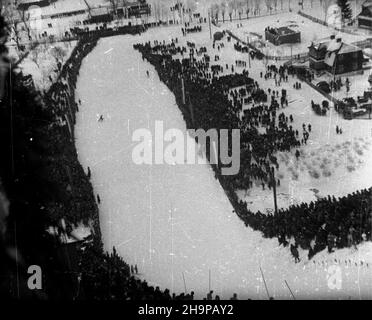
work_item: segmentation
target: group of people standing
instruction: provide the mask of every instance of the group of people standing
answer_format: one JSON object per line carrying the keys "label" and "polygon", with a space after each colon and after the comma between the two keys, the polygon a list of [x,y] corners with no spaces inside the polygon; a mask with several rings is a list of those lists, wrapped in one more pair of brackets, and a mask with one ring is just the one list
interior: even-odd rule
{"label": "group of people standing", "polygon": [[[154,65],[162,81],[175,93],[178,104],[182,106],[179,79],[183,78],[189,101],[196,107],[192,118],[187,109],[181,108],[188,127],[208,129],[213,128],[239,128],[241,132],[241,168],[238,175],[231,177],[220,176],[218,166],[214,168],[221,183],[228,192],[238,215],[250,226],[263,232],[265,237],[277,237],[281,245],[288,245],[290,239],[294,239],[291,249],[297,263],[299,259],[296,253],[298,247],[309,250],[309,258],[327,246],[327,235],[332,231],[339,239],[336,246],[341,247],[348,246],[346,230],[356,221],[350,218],[351,211],[344,203],[351,203],[350,198],[355,200],[355,207],[359,209],[359,214],[368,217],[365,211],[361,209],[361,201],[367,201],[370,206],[372,201],[367,197],[371,190],[366,190],[356,196],[352,195],[343,199],[332,201],[321,200],[315,203],[307,204],[279,211],[276,215],[267,215],[259,212],[255,213],[249,211],[245,202],[238,199],[234,191],[251,188],[254,181],[271,187],[280,185],[280,181],[274,178],[279,165],[274,154],[279,151],[290,151],[294,148],[297,160],[301,155],[300,146],[307,143],[312,129],[310,124],[303,124],[301,137],[298,129],[293,128],[293,115],[287,116],[278,110],[288,105],[287,91],[282,91],[281,98],[278,91],[261,89],[257,82],[249,77],[249,72],[245,69],[238,73],[229,68],[212,71],[208,61],[205,56],[198,59],[190,54],[190,58],[173,59],[173,54],[165,48],[160,55],[158,50],[154,50],[152,44],[150,42],[143,44],[133,46],[142,53],[142,57]],[[294,76],[297,72],[290,66],[282,66],[270,65],[266,67],[265,79],[275,79],[279,82],[287,82],[290,75]],[[341,219],[334,219],[327,213],[327,209],[338,207],[343,216],[348,218],[348,226],[339,227],[345,223]],[[370,239],[371,235],[363,223],[365,236]],[[359,237],[353,236],[354,242],[360,242],[362,238],[359,232]],[[244,99],[248,99],[250,104],[248,108],[244,107]],[[296,89],[301,89],[301,82],[295,84]],[[322,227],[326,222],[327,228]]]}

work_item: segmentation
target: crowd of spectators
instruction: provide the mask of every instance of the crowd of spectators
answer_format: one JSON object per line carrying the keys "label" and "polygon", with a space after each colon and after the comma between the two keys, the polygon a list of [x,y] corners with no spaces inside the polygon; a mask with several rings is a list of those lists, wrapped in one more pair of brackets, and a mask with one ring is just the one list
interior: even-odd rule
{"label": "crowd of spectators", "polygon": [[[289,246],[296,262],[299,261],[298,248],[309,250],[308,257],[312,258],[315,254],[327,248],[330,252],[335,248],[349,247],[371,238],[371,212],[372,206],[371,189],[360,191],[339,199],[331,198],[291,207],[285,210],[279,210],[276,214],[254,213],[249,210],[246,203],[237,197],[236,191],[252,188],[254,181],[270,188],[280,185],[280,180],[275,178],[275,170],[280,167],[274,154],[278,151],[289,151],[295,148],[297,160],[301,155],[297,148],[302,144],[306,144],[311,132],[311,125],[303,123],[302,134],[292,127],[293,115],[287,117],[281,110],[288,105],[286,92],[277,90],[262,90],[254,79],[249,77],[249,72],[243,67],[240,73],[235,73],[234,66],[221,67],[210,66],[207,53],[200,57],[195,57],[192,52],[181,60],[175,58],[165,44],[155,50],[151,42],[133,45],[135,49],[139,50],[143,58],[153,64],[162,80],[174,94],[185,119],[188,128],[208,130],[212,128],[219,129],[241,129],[241,168],[239,174],[233,177],[220,175],[220,165],[213,165],[215,172],[231,201],[239,217],[249,226],[262,232],[265,237],[277,237],[280,245]],[[294,76],[297,72],[293,67],[268,65],[265,74],[265,80],[275,78],[279,82],[288,80],[288,76]],[[189,108],[183,105],[180,79],[184,79],[184,86],[191,104],[196,106],[193,118]],[[246,102],[250,104],[248,108],[244,107]],[[221,74],[225,69],[229,74]]]}
{"label": "crowd of spectators", "polygon": [[[25,262],[39,263],[50,279],[45,294],[58,290],[61,283],[59,261],[54,248],[63,246],[46,234],[46,227],[59,223],[60,219],[65,219],[71,228],[78,222],[94,222],[94,240],[76,247],[79,253],[78,269],[66,270],[80,284],[77,298],[143,300],[193,300],[193,292],[175,295],[166,290],[162,291],[141,280],[114,250],[112,254],[104,253],[99,233],[98,211],[89,177],[80,166],[74,143],[73,127],[80,104],[75,102],[74,92],[82,60],[95,47],[97,39],[91,36],[80,41],[63,68],[57,81],[44,96],[42,103],[38,94],[29,92],[22,87],[21,75],[12,77],[12,85],[5,87],[0,104],[0,144],[4,153],[0,160],[0,175],[3,185],[1,194],[7,194],[11,204],[5,232],[0,238],[1,276],[10,283],[11,291],[1,279],[0,293],[17,294],[15,290],[15,264],[7,250],[14,245],[14,239],[6,236],[18,231],[17,245]],[[270,187],[279,182],[273,179],[274,168],[279,168],[274,155],[275,151],[288,151],[305,143],[312,128],[303,124],[302,140],[299,132],[292,128],[293,116],[287,117],[279,110],[286,107],[286,92],[262,90],[245,69],[241,74],[218,75],[210,72],[208,56],[205,51],[197,57],[197,50],[191,51],[189,57],[174,61],[172,55],[186,51],[177,49],[176,43],[169,47],[159,43],[156,51],[148,44],[135,46],[156,68],[160,77],[174,93],[189,128],[219,128],[227,129],[240,128],[242,132],[242,170],[237,177],[221,176],[219,166],[214,166],[215,171],[240,218],[253,229],[261,231],[265,237],[276,237],[281,245],[289,247],[298,262],[298,247],[308,251],[309,258],[326,248],[331,252],[335,249],[353,246],[363,241],[371,240],[372,189],[359,191],[339,199],[331,197],[306,204],[297,205],[273,214],[254,213],[249,211],[245,202],[239,200],[235,192],[239,187],[252,187],[252,180],[258,180]],[[199,106],[193,110],[197,113],[193,118],[189,109],[182,102],[182,90],[179,84],[181,78],[185,79],[185,87],[192,104]],[[283,81],[292,72],[286,68],[275,70],[274,66],[268,66],[266,72],[275,75]],[[11,125],[14,133],[10,137],[9,123],[10,115],[18,120]],[[25,265],[19,265],[20,277],[26,278]],[[250,104],[249,109],[243,108],[245,98]],[[206,299],[212,299],[213,292],[209,292]],[[4,203],[3,196],[0,200],[2,212]],[[12,148],[8,147],[11,138]],[[48,297],[39,294],[38,298]]]}
{"label": "crowd of spectators", "polygon": [[[87,175],[79,164],[73,138],[73,126],[79,106],[75,101],[74,92],[82,60],[95,46],[96,40],[88,39],[80,41],[65,64],[57,81],[47,93],[41,94],[24,85],[24,77],[22,73],[9,70],[0,74],[4,83],[0,104],[0,145],[2,152],[0,159],[0,295],[1,299],[94,299],[109,300],[114,298],[143,300],[148,299],[169,299],[169,291],[160,292],[159,288],[153,288],[130,272],[130,268],[115,252],[108,254],[104,252],[99,230],[98,211],[89,177],[90,169]],[[72,243],[61,242],[61,232],[70,232],[74,225],[81,222],[89,223],[93,228],[91,240],[82,240]],[[27,286],[29,275],[27,271],[29,265],[39,265],[43,273],[43,285],[41,290],[30,290]],[[3,20],[0,16],[0,31],[4,31],[5,25]],[[57,230],[57,234],[47,232],[50,226]],[[170,298],[184,297],[192,298],[192,293]],[[62,230],[61,219],[66,222],[66,228]],[[13,253],[17,247],[17,259]],[[0,44],[1,53],[4,47]]]}
{"label": "crowd of spectators", "polygon": [[[293,116],[287,117],[279,110],[288,106],[287,94],[286,90],[263,90],[250,76],[244,65],[236,63],[230,66],[210,65],[210,59],[206,51],[201,55],[196,55],[196,46],[181,47],[174,41],[170,44],[161,43],[155,40],[154,45],[150,43],[135,45],[134,47],[141,51],[143,58],[149,60],[156,68],[161,78],[180,99],[182,95],[180,91],[180,78],[184,79],[185,88],[192,105],[198,106],[195,110],[194,120],[190,121],[188,108],[182,108],[182,101],[179,101],[189,127],[195,129],[202,128],[206,130],[213,128],[222,129],[228,129],[239,128],[241,133],[241,169],[238,175],[234,177],[232,182],[234,190],[251,188],[254,181],[259,181],[263,188],[280,184],[279,180],[273,178],[274,168],[278,169],[279,165],[273,153],[280,151],[289,151],[306,143],[309,137],[309,132],[304,125],[302,134],[292,126]],[[278,81],[288,81],[289,70],[285,67],[278,68],[274,65],[268,65],[264,79],[274,78]],[[178,52],[182,52],[183,59],[172,59]],[[239,73],[235,73],[235,68],[244,69]],[[226,70],[228,74],[220,75]],[[250,104],[247,109],[245,101]]]}

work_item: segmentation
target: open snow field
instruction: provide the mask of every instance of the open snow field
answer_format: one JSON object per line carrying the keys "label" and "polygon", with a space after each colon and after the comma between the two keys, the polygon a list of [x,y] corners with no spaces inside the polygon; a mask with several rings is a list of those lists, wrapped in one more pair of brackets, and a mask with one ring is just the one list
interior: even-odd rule
{"label": "open snow field", "polygon": [[[259,268],[261,264],[270,293],[274,298],[291,299],[290,293],[283,280],[286,280],[297,298],[357,298],[372,299],[372,243],[361,244],[357,252],[353,249],[340,250],[330,255],[322,251],[311,262],[307,261],[306,252],[300,252],[302,261],[296,265],[288,248],[279,247],[276,239],[263,239],[260,233],[245,227],[236,215],[211,169],[207,165],[170,166],[166,165],[140,166],[134,164],[131,158],[133,143],[130,135],[138,128],[153,128],[155,120],[163,120],[166,128],[179,128],[185,131],[185,125],[173,95],[159,79],[151,65],[142,61],[140,54],[132,48],[133,43],[178,37],[182,41],[190,40],[207,47],[212,57],[208,30],[182,39],[180,27],[155,28],[140,36],[123,36],[101,39],[96,49],[84,60],[77,88],[77,95],[82,101],[76,127],[76,143],[82,165],[91,167],[93,188],[101,197],[100,213],[101,227],[105,248],[111,252],[113,245],[129,264],[137,264],[142,275],[150,284],[180,292],[194,290],[200,299],[209,289],[209,271],[211,275],[211,289],[223,298],[229,298],[235,291],[240,298],[267,299]],[[319,118],[310,109],[310,99],[321,101],[323,97],[304,85],[302,90],[294,91],[288,83],[290,105],[284,112],[294,114],[295,126],[301,127],[303,122],[312,124],[313,130],[301,161],[295,188],[298,200],[309,200],[315,195],[309,188],[317,188],[320,194],[347,193],[372,184],[370,140],[372,127],[369,121],[358,122],[342,120],[332,111],[330,116]],[[264,67],[264,62],[253,61],[251,75],[265,88],[274,88],[274,83],[259,78],[259,73]],[[290,164],[294,157],[287,154],[281,156],[281,169],[287,180],[296,169],[296,164]],[[222,63],[231,63],[245,56],[233,52],[232,42],[220,54]],[[323,161],[332,175],[315,178],[308,177],[308,166],[321,169]],[[344,153],[354,155],[355,171],[348,174],[346,163],[341,159]],[[254,204],[269,203],[263,200],[259,188],[253,188],[250,199],[261,199]],[[289,193],[289,182],[284,181],[279,193]],[[343,128],[345,134],[337,136],[334,128],[337,123]],[[98,114],[104,114],[104,123],[97,122]],[[339,156],[342,162],[336,167],[336,161]],[[150,79],[145,75],[150,70]]]}

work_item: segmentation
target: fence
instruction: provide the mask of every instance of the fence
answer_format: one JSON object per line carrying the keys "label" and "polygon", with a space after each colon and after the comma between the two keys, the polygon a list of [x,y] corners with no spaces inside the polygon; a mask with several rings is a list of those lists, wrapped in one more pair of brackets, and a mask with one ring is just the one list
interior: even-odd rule
{"label": "fence", "polygon": [[308,57],[308,53],[303,53],[299,54],[295,54],[291,56],[290,55],[284,56],[278,56],[266,55],[266,58],[270,60],[277,60],[281,61],[286,60],[300,60],[307,59]]}
{"label": "fence", "polygon": [[244,41],[237,36],[229,30],[226,30],[227,34],[236,40],[247,46],[252,50],[256,52],[261,54],[265,59],[279,61],[285,61],[292,60],[297,59],[295,60],[307,59],[308,57],[308,53],[304,53],[286,56],[278,56],[268,55],[264,53],[259,49],[252,44],[253,43],[248,43]]}

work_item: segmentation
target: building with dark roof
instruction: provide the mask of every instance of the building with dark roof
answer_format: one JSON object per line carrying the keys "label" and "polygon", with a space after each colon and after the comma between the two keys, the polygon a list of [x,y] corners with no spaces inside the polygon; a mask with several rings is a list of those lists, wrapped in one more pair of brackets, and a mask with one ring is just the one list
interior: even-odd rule
{"label": "building with dark roof", "polygon": [[277,46],[284,44],[296,43],[300,43],[301,41],[301,33],[292,29],[288,27],[284,27],[276,28],[267,27],[265,30],[265,39],[270,42]]}
{"label": "building with dark roof", "polygon": [[334,35],[329,38],[311,44],[309,48],[309,54],[310,68],[316,71],[326,71],[335,74],[340,74],[353,72],[363,70],[363,65],[364,57],[362,49],[354,45],[344,43],[341,38],[336,38]]}
{"label": "building with dark roof", "polygon": [[138,17],[142,15],[150,15],[151,13],[151,6],[144,1],[135,1],[137,2],[133,2],[126,5],[125,8],[127,12],[127,16],[130,17]]}
{"label": "building with dark roof", "polygon": [[362,10],[357,19],[358,19],[358,26],[361,28],[365,28],[372,29],[372,1],[370,0],[366,1],[362,4]]}
{"label": "building with dark roof", "polygon": [[100,8],[94,8],[90,10],[89,11],[89,21],[92,23],[105,23],[109,22],[113,20],[113,14],[111,10],[109,10],[109,8],[102,7]]}

